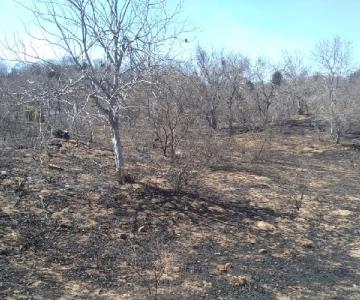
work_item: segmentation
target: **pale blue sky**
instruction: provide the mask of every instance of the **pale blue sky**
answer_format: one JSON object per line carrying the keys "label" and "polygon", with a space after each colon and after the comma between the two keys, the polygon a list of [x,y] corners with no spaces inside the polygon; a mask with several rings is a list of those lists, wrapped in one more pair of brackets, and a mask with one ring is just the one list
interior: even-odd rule
{"label": "pale blue sky", "polygon": [[[360,63],[360,0],[229,0],[184,0],[183,14],[196,29],[195,33],[189,34],[190,43],[186,46],[189,52],[199,44],[206,48],[222,49],[235,52],[239,52],[252,58],[264,56],[277,61],[281,56],[282,50],[292,51],[297,50],[309,56],[317,41],[337,35],[353,42],[353,56],[356,64]],[[15,31],[21,31],[21,21],[27,22],[31,20],[28,14],[14,5],[12,0],[0,0],[0,32],[9,34]],[[169,0],[171,4],[177,0]]]}
{"label": "pale blue sky", "polygon": [[317,41],[330,38],[336,35],[353,42],[352,53],[356,64],[360,63],[360,0],[235,0],[185,0],[184,11],[190,21],[201,30],[196,35],[201,45],[218,49],[224,49],[239,52],[252,58],[263,56],[276,60],[280,58],[283,50],[293,51],[297,50],[310,57]]}

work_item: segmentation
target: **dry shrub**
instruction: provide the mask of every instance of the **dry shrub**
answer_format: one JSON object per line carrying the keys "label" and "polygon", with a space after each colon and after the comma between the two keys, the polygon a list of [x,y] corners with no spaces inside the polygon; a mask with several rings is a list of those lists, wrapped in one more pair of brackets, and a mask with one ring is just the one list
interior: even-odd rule
{"label": "dry shrub", "polygon": [[166,174],[167,179],[172,186],[175,192],[179,192],[183,190],[187,187],[196,186],[197,175],[201,172],[202,169],[216,163],[220,159],[224,149],[224,145],[220,141],[214,131],[210,130],[205,130],[203,131],[193,132],[180,146],[176,152],[174,158],[171,160],[170,165]]}
{"label": "dry shrub", "polygon": [[133,238],[128,241],[125,257],[126,262],[131,268],[134,273],[135,278],[133,279],[146,288],[147,292],[150,299],[158,299],[159,295],[159,289],[161,285],[169,263],[172,259],[174,247],[172,238],[167,231],[162,231],[155,231],[142,234]]}
{"label": "dry shrub", "polygon": [[251,162],[256,163],[256,162],[265,161],[269,158],[272,142],[273,142],[274,134],[272,130],[268,130],[258,133],[254,133],[254,137],[253,140],[255,141],[256,145],[256,149],[254,149],[254,151],[252,155]]}

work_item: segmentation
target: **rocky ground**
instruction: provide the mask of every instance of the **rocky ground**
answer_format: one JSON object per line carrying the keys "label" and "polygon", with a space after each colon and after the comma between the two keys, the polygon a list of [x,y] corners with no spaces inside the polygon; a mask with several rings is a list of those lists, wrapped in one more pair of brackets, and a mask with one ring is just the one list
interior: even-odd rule
{"label": "rocky ground", "polygon": [[176,193],[168,186],[161,169],[144,160],[128,156],[128,162],[136,176],[135,183],[120,186],[114,179],[112,152],[102,147],[91,147],[63,141],[40,160],[28,149],[16,149],[2,143],[0,164],[0,299],[150,299],[154,298],[163,299],[360,299],[360,156],[357,150],[319,140],[316,132],[288,127],[273,132],[265,147],[261,147],[262,135],[241,134],[232,136],[231,146],[224,148],[221,160],[201,170],[197,180],[186,189]]}

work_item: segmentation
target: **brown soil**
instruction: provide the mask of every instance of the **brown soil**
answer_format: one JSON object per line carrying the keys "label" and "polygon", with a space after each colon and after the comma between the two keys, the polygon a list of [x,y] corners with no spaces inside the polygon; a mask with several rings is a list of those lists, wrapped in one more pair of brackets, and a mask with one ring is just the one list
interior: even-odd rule
{"label": "brown soil", "polygon": [[319,142],[315,133],[290,129],[274,134],[269,144],[260,152],[263,138],[262,134],[233,135],[231,146],[222,154],[223,159],[203,170],[196,181],[186,190],[175,194],[169,187],[160,168],[140,160],[134,155],[127,158],[132,174],[137,174],[135,183],[120,186],[114,179],[112,152],[100,147],[89,148],[64,141],[59,151],[43,158],[42,162],[33,158],[30,150],[2,147],[0,161],[0,181],[0,299],[150,299],[156,295],[161,299],[360,299],[360,167],[359,152],[325,142]]}

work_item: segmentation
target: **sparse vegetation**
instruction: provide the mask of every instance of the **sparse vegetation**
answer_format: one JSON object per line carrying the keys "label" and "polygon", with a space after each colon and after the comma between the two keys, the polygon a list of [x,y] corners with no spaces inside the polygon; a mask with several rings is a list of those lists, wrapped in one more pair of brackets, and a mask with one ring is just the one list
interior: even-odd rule
{"label": "sparse vegetation", "polygon": [[184,61],[171,56],[172,42],[183,41],[184,23],[177,21],[179,7],[167,15],[166,1],[133,0],[121,1],[45,0],[35,2],[31,10],[46,42],[59,49],[63,58],[49,61],[27,52],[20,40],[5,44],[20,64],[12,68],[1,60],[0,67],[0,298],[9,299],[33,298],[49,299],[280,299],[286,296],[290,299],[359,299],[360,242],[359,237],[360,77],[351,64],[349,43],[338,37],[317,43],[313,54],[318,59],[320,70],[312,72],[301,56],[285,53],[281,62],[276,63],[260,58],[254,61],[240,54],[212,51],[197,47],[194,60]]}

